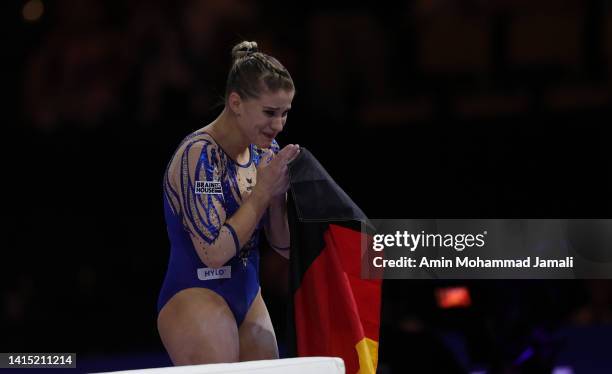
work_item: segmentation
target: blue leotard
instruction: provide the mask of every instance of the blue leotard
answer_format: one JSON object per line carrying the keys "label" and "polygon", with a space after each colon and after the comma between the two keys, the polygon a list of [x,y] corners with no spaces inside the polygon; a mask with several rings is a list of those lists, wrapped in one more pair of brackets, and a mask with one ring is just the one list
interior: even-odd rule
{"label": "blue leotard", "polygon": [[[241,165],[231,159],[208,133],[200,131],[186,137],[176,151],[165,172],[163,184],[163,197],[165,219],[171,246],[168,268],[158,300],[158,313],[170,298],[183,289],[197,287],[211,289],[225,299],[239,326],[242,322],[259,290],[259,236],[262,226],[261,221],[248,242],[244,244],[238,253],[219,269],[208,268],[202,261],[196,251],[192,240],[197,240],[205,246],[214,242],[219,234],[225,220],[233,215],[241,205],[243,195],[249,193],[255,184],[256,174],[256,167],[260,161],[263,150],[253,145],[249,147],[250,158],[246,164]],[[273,152],[278,153],[278,144],[274,141],[271,148]]]}

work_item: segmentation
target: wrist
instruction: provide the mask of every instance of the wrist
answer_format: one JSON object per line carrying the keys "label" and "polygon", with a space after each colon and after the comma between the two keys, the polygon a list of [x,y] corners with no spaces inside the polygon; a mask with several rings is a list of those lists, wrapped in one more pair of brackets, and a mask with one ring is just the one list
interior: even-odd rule
{"label": "wrist", "polygon": [[250,196],[249,201],[256,206],[258,212],[263,213],[268,207],[271,203],[272,197],[267,191],[263,191],[259,189],[255,188]]}
{"label": "wrist", "polygon": [[270,206],[273,207],[281,207],[285,205],[286,203],[286,197],[287,199],[286,193],[282,193],[284,194],[277,195],[272,197],[270,201]]}

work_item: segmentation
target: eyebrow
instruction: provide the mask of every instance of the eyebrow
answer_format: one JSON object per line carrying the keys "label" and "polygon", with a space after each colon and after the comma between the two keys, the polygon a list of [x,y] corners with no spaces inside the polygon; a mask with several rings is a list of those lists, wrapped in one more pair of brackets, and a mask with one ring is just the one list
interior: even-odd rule
{"label": "eyebrow", "polygon": [[[276,107],[264,106],[264,109],[274,110],[275,111],[281,109],[280,107]],[[291,109],[291,106],[289,106],[286,108],[287,110]]]}

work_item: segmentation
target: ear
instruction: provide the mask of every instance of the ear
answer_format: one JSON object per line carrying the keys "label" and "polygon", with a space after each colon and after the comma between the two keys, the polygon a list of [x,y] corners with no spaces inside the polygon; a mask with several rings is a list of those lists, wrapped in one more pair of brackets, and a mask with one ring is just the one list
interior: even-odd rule
{"label": "ear", "polygon": [[242,100],[239,94],[235,92],[231,92],[228,98],[228,104],[230,108],[230,109],[236,116],[240,116],[242,109]]}

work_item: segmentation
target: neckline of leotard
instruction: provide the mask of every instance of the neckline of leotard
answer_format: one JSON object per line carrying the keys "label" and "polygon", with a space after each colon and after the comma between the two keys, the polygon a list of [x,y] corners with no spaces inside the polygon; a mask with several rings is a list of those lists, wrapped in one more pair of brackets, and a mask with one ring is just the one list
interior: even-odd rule
{"label": "neckline of leotard", "polygon": [[244,168],[246,168],[250,166],[253,160],[253,155],[252,144],[249,144],[248,151],[249,149],[249,159],[247,163],[243,164],[241,164],[232,158],[222,147],[219,143],[209,132],[203,130],[195,133],[197,134],[195,135],[206,134],[215,142],[215,143],[222,152],[234,163],[238,166]]}

